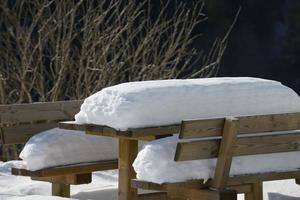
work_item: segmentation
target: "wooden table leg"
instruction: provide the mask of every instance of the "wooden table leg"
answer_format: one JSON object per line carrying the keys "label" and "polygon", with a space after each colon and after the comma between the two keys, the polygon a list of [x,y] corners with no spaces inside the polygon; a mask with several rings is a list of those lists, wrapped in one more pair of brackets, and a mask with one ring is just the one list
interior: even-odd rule
{"label": "wooden table leg", "polygon": [[137,189],[133,188],[131,188],[131,179],[134,179],[136,176],[135,172],[132,166],[132,164],[137,155],[138,149],[138,142],[137,140],[133,140],[123,139],[119,138],[119,188],[118,199],[121,200],[135,200],[137,196]]}
{"label": "wooden table leg", "polygon": [[59,196],[63,197],[70,198],[70,185],[68,184],[52,183],[52,196]]}

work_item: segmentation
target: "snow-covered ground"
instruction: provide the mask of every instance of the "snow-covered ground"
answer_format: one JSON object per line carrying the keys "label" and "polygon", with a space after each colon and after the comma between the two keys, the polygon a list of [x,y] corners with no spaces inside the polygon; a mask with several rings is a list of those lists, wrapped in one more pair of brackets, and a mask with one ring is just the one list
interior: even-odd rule
{"label": "snow-covered ground", "polygon": [[[10,170],[0,165],[0,200],[63,200],[67,198],[51,197],[51,190],[50,183],[41,182],[37,181],[33,181],[27,177],[16,176],[10,175]],[[91,184],[75,186],[71,186],[71,193],[72,199],[89,200],[117,200],[117,181],[118,177],[117,174],[117,170],[111,170],[113,171],[97,172],[93,174],[93,181]],[[264,183],[264,200],[300,200],[300,187],[295,184],[293,180],[286,180],[284,181],[278,181],[268,182]],[[240,195],[239,196],[238,200],[242,200],[244,196]]]}

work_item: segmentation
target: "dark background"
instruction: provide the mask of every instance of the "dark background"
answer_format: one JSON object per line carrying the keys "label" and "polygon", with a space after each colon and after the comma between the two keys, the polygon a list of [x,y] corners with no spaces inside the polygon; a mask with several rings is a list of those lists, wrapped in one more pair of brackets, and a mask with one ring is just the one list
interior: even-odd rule
{"label": "dark background", "polygon": [[205,12],[208,16],[204,26],[204,35],[198,40],[196,45],[200,48],[204,44],[208,46],[213,41],[215,37],[224,35],[230,26],[240,6],[242,8],[236,24],[230,35],[227,47],[218,76],[251,76],[272,79],[280,81],[284,84],[290,86],[300,94],[300,6],[300,0],[277,0],[269,1],[249,0],[245,1],[231,0],[210,0],[206,1]]}

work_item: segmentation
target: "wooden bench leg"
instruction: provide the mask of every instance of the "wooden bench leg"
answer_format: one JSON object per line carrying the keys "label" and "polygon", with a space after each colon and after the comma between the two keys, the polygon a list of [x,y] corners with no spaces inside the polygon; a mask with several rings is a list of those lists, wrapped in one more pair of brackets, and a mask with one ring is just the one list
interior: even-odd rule
{"label": "wooden bench leg", "polygon": [[52,195],[55,196],[65,197],[69,198],[70,196],[70,185],[68,184],[52,183]]}
{"label": "wooden bench leg", "polygon": [[252,186],[252,191],[247,193],[245,193],[245,200],[263,200],[263,183],[261,182],[257,182],[259,183],[253,183]]}

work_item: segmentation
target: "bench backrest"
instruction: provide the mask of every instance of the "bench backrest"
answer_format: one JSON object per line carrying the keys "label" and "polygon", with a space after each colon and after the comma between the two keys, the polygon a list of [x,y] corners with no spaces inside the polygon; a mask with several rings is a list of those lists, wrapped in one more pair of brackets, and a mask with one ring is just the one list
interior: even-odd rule
{"label": "bench backrest", "polygon": [[[195,160],[213,158],[218,158],[215,174],[212,185],[213,187],[221,189],[225,187],[226,183],[226,176],[228,179],[232,156],[248,155],[296,151],[300,151],[300,132],[294,131],[300,129],[300,113],[288,113],[286,114],[278,114],[254,116],[231,117],[214,119],[207,119],[187,121],[182,122],[179,138],[184,140],[178,142],[174,160],[178,161]],[[279,131],[289,131],[289,134],[281,132]],[[186,141],[185,139],[193,139]]]}
{"label": "bench backrest", "polygon": [[0,105],[0,144],[22,144],[27,142],[29,138],[35,134],[48,129],[52,128],[57,127],[57,122],[64,120],[72,120],[74,116],[80,109],[80,105],[82,104],[82,100],[77,100],[75,101],[44,102],[27,104],[24,104]]}

